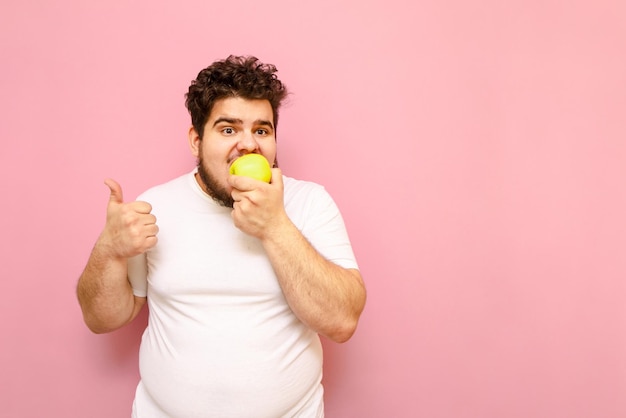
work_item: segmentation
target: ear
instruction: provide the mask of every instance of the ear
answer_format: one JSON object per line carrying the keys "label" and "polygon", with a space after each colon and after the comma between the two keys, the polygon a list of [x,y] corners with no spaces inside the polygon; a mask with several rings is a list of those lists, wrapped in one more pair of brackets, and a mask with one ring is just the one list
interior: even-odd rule
{"label": "ear", "polygon": [[200,153],[200,145],[201,139],[199,135],[193,126],[191,126],[188,133],[189,145],[192,153],[195,157],[199,157]]}

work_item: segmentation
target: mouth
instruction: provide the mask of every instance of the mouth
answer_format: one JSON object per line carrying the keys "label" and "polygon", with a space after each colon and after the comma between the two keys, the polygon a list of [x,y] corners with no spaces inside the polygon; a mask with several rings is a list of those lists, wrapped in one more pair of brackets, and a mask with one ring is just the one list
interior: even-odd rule
{"label": "mouth", "polygon": [[235,160],[236,160],[243,155],[243,154],[241,155],[236,155],[232,156],[227,159],[227,163],[229,167],[233,164]]}
{"label": "mouth", "polygon": [[[227,159],[227,163],[229,167],[239,158],[242,157],[247,154],[239,154],[232,156]],[[253,152],[248,154],[256,154],[262,155],[264,154]]]}

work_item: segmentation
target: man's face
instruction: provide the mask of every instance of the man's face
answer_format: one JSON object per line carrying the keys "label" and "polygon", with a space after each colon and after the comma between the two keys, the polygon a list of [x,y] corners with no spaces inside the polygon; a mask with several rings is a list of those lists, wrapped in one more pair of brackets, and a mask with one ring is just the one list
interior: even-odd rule
{"label": "man's face", "polygon": [[239,98],[226,98],[216,101],[204,127],[204,136],[201,140],[194,128],[190,128],[189,139],[192,152],[198,159],[198,172],[196,179],[202,188],[217,201],[226,206],[232,207],[231,187],[227,183],[231,163],[239,156],[250,153],[258,153],[263,155],[273,167],[276,155],[276,142],[272,108],[268,100],[250,100]]}

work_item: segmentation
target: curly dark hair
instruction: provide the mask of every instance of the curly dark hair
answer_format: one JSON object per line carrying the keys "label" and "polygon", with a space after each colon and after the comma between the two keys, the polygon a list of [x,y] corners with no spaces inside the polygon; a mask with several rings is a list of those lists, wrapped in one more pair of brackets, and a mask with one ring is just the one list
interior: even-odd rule
{"label": "curly dark hair", "polygon": [[277,69],[274,65],[261,63],[255,56],[236,56],[232,55],[225,59],[217,61],[199,72],[197,78],[193,80],[186,95],[186,106],[191,116],[192,124],[201,139],[204,128],[215,102],[221,99],[229,97],[238,97],[246,99],[268,99],[273,111],[274,126],[276,130],[278,119],[279,108],[288,93],[286,87],[276,76]]}

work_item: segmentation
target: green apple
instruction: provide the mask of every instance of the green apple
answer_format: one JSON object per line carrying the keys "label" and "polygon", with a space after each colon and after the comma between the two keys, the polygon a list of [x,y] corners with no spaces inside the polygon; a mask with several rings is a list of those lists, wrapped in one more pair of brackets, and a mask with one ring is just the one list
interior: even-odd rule
{"label": "green apple", "polygon": [[251,153],[253,154],[246,154],[236,159],[231,165],[229,170],[231,174],[251,177],[269,183],[271,178],[271,168],[269,163],[263,155]]}

